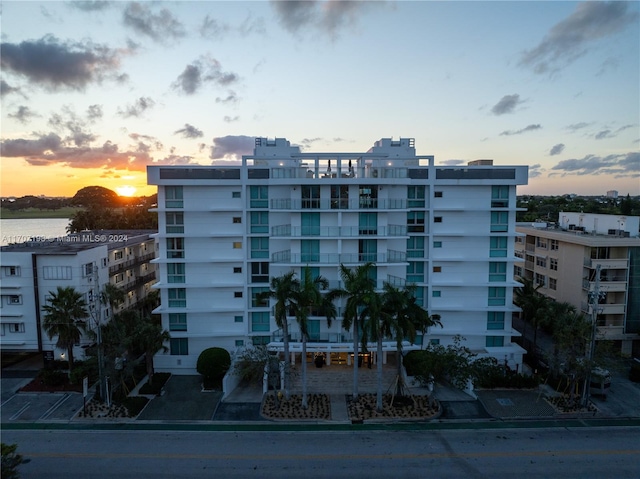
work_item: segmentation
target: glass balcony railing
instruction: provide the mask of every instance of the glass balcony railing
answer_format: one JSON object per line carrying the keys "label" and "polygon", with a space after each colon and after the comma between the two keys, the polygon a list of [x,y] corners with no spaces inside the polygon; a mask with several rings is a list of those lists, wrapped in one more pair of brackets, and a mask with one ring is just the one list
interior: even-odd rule
{"label": "glass balcony railing", "polygon": [[301,226],[279,225],[271,228],[271,236],[296,237],[303,237],[307,236],[320,237],[349,237],[372,236],[400,237],[407,236],[407,227],[403,225],[371,226]]}
{"label": "glass balcony railing", "polygon": [[272,254],[271,263],[278,264],[310,264],[314,263],[319,264],[358,264],[367,262],[382,263],[402,263],[406,262],[406,253],[402,251],[389,250],[383,253],[292,253],[289,249]]}

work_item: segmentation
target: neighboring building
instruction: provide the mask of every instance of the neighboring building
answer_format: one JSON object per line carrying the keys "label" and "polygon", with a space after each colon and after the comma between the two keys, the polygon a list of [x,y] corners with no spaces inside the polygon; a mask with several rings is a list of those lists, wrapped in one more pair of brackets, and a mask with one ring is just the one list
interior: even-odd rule
{"label": "neighboring building", "polygon": [[[148,231],[110,231],[84,232],[49,241],[34,241],[3,246],[0,250],[1,262],[0,294],[1,298],[0,319],[1,333],[0,348],[1,352],[55,352],[54,357],[59,358],[64,351],[55,349],[56,337],[51,341],[41,327],[44,314],[42,307],[48,300],[50,291],[56,291],[57,287],[72,287],[83,295],[89,310],[88,327],[94,329],[99,321],[106,321],[111,315],[108,306],[100,303],[100,292],[108,281],[127,292],[127,298],[118,310],[135,307],[137,303],[145,298],[155,280],[155,266],[150,262],[155,256],[155,242]],[[83,347],[92,342],[86,337],[78,346],[77,358],[83,358]]]}
{"label": "neighboring building", "polygon": [[[493,166],[491,160],[482,160],[478,166],[435,167],[433,156],[416,155],[413,139],[381,139],[366,153],[303,153],[285,139],[256,138],[254,154],[243,157],[241,166],[148,166],[148,184],[158,185],[159,247],[158,262],[161,307],[156,311],[171,334],[170,355],[157,355],[156,368],[176,373],[193,374],[200,351],[214,345],[232,351],[254,343],[282,350],[282,334],[277,328],[270,308],[256,301],[257,293],[268,290],[270,278],[294,270],[299,276],[306,266],[329,280],[331,289],[339,286],[339,265],[351,267],[373,260],[378,288],[385,280],[401,286],[409,282],[417,284],[418,301],[432,314],[441,314],[443,328],[432,328],[427,339],[449,345],[457,334],[466,337],[466,346],[481,354],[493,356],[513,367],[520,367],[524,350],[510,340],[519,334],[511,328],[513,289],[519,285],[513,279],[516,200],[516,185],[527,183],[527,166]],[[349,360],[353,352],[350,332],[342,330],[340,317],[329,328],[323,318],[312,316],[309,326],[311,339],[308,352],[323,351],[329,360]],[[300,351],[300,336],[294,318],[289,319],[293,351]],[[395,350],[394,342],[385,343],[385,351]]]}
{"label": "neighboring building", "polygon": [[[524,261],[524,266],[516,265],[515,275],[533,280],[534,284],[541,284],[540,292],[558,301],[570,303],[589,316],[593,313],[594,294],[598,294],[597,319],[599,337],[617,342],[624,355],[640,355],[640,239],[638,235],[640,217],[612,215],[559,212],[559,226],[554,225],[550,227],[545,223],[517,225],[516,230],[522,235],[516,238],[516,255]],[[595,281],[598,265],[600,269],[599,281]]]}
{"label": "neighboring building", "polygon": [[606,196],[609,198],[617,199],[619,194],[617,190],[610,190],[606,192]]}

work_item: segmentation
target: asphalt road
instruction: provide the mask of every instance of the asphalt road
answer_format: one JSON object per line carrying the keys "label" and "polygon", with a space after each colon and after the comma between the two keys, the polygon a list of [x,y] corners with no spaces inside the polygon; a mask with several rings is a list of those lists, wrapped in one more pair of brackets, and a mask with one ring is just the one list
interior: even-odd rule
{"label": "asphalt road", "polygon": [[622,478],[640,477],[640,459],[639,428],[575,428],[471,430],[401,431],[390,429],[386,431],[255,432],[42,430],[6,430],[2,432],[2,442],[17,443],[19,452],[31,461],[20,468],[23,478],[69,479],[80,478],[198,478],[203,477],[254,478],[391,478],[495,478],[508,477],[547,478],[560,477],[564,479],[589,477]]}

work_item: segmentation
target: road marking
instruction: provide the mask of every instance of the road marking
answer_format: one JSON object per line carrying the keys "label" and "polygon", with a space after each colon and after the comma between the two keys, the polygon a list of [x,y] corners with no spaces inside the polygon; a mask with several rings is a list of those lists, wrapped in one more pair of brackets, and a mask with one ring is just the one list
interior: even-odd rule
{"label": "road marking", "polygon": [[8,419],[13,420],[17,420],[21,414],[27,410],[30,407],[31,403],[32,402],[28,402],[12,416]]}
{"label": "road marking", "polygon": [[66,401],[70,396],[67,392],[62,397],[47,410],[40,418],[41,419],[47,419],[56,409],[62,405],[62,403]]}

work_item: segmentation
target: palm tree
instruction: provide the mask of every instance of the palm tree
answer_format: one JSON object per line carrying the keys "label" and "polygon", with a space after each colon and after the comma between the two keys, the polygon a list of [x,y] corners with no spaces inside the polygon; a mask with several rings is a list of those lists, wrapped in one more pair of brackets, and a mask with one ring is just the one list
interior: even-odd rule
{"label": "palm tree", "polygon": [[[514,303],[522,309],[522,317],[525,327],[528,321],[533,325],[534,333],[532,346],[533,354],[536,354],[537,337],[538,323],[546,317],[549,300],[538,291],[541,285],[535,285],[531,279],[525,278],[519,278],[519,281],[524,285],[514,290]],[[526,340],[525,332],[523,330],[523,336]]]}
{"label": "palm tree", "polygon": [[291,271],[280,276],[271,278],[270,285],[270,290],[258,294],[256,298],[260,301],[270,298],[275,300],[274,311],[274,318],[277,325],[282,330],[283,338],[284,360],[285,373],[284,380],[285,398],[289,399],[290,354],[289,349],[288,313],[293,305],[295,291],[299,289],[299,282],[295,277],[295,272]]}
{"label": "palm tree", "polygon": [[126,293],[120,288],[116,286],[111,283],[106,283],[100,293],[100,302],[104,305],[109,306],[111,316],[115,315],[115,310],[119,305],[125,301],[126,297]]}
{"label": "palm tree", "polygon": [[367,300],[375,291],[375,282],[371,277],[371,273],[375,263],[369,262],[361,265],[352,270],[342,264],[340,266],[340,275],[345,287],[341,289],[335,289],[330,292],[328,296],[331,300],[338,297],[348,298],[347,299],[343,314],[342,327],[348,331],[353,327],[354,361],[354,371],[353,400],[357,399],[358,395],[358,370],[359,330],[362,326],[363,320],[361,314],[366,304]]}
{"label": "palm tree", "polygon": [[382,411],[383,403],[382,399],[383,395],[382,387],[383,373],[383,365],[382,361],[383,351],[383,338],[389,336],[388,322],[390,318],[384,308],[382,295],[374,291],[372,293],[363,298],[366,306],[363,308],[361,316],[363,323],[362,331],[363,329],[362,342],[363,352],[366,352],[367,345],[370,339],[376,341],[377,371],[377,392],[376,407],[379,413]]}
{"label": "palm tree", "polygon": [[43,320],[43,328],[50,339],[57,335],[56,347],[67,350],[69,369],[71,371],[73,364],[73,349],[75,344],[79,342],[83,334],[86,330],[86,318],[88,317],[87,304],[82,295],[76,291],[73,287],[62,287],[58,286],[56,292],[49,291],[50,298],[49,303],[42,306],[45,313]]}
{"label": "palm tree", "polygon": [[161,324],[149,318],[140,318],[137,323],[130,339],[131,346],[144,352],[149,385],[152,383],[154,372],[154,355],[159,351],[168,352],[168,347],[164,344],[170,340],[170,335],[168,331],[162,329]]}
{"label": "palm tree", "polygon": [[328,289],[328,280],[322,276],[312,277],[310,268],[306,267],[303,272],[304,276],[302,282],[298,284],[299,288],[295,291],[294,298],[295,305],[294,307],[296,319],[301,333],[302,343],[302,401],[301,405],[304,410],[308,407],[307,390],[307,375],[306,348],[308,336],[308,319],[309,315],[314,314],[322,315],[326,317],[329,327],[336,314],[336,309],[330,297],[323,296],[321,291]]}

